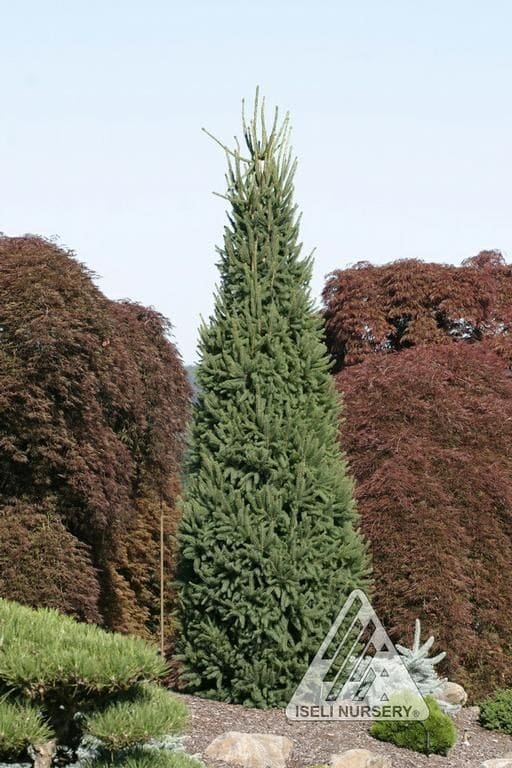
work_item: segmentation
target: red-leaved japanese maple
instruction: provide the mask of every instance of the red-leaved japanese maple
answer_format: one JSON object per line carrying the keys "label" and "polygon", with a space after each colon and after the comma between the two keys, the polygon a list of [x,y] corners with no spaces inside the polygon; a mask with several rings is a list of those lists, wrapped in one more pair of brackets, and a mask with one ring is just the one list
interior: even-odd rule
{"label": "red-leaved japanese maple", "polygon": [[169,323],[155,311],[133,303],[109,301],[94,284],[87,269],[69,253],[38,237],[0,238],[0,564],[16,563],[16,579],[0,577],[0,595],[33,605],[47,604],[86,619],[99,620],[112,628],[145,633],[155,630],[158,618],[160,516],[165,517],[167,574],[172,567],[173,555],[170,538],[176,522],[175,506],[190,392],[181,358],[168,338]]}
{"label": "red-leaved japanese maple", "polygon": [[458,267],[407,261],[376,267],[364,265],[331,274],[324,294],[329,342],[337,367],[337,384],[345,399],[342,441],[357,482],[357,496],[365,535],[370,542],[374,568],[376,606],[396,640],[410,640],[415,618],[421,617],[425,632],[435,633],[439,648],[448,651],[445,671],[477,697],[499,685],[512,684],[512,412],[512,270],[496,252],[486,252]]}

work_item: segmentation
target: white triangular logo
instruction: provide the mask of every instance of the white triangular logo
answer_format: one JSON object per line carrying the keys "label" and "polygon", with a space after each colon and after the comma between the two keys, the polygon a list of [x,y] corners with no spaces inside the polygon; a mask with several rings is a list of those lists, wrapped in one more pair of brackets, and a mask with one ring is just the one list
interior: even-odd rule
{"label": "white triangular logo", "polygon": [[289,703],[286,712],[288,718],[294,720],[344,719],[369,720],[377,719],[390,720],[425,720],[428,716],[428,707],[364,592],[360,590],[354,590],[339,613],[321,646]]}

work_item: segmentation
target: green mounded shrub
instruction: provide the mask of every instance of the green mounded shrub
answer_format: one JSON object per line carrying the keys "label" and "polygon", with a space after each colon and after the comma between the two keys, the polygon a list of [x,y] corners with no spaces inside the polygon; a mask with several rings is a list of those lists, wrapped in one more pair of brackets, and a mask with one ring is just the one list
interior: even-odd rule
{"label": "green mounded shrub", "polygon": [[47,741],[52,738],[52,731],[42,720],[40,712],[32,706],[16,702],[10,702],[4,699],[0,701],[0,756],[13,759],[19,757],[27,748],[31,744]]}
{"label": "green mounded shrub", "polygon": [[99,712],[93,714],[87,718],[84,728],[86,733],[100,740],[107,749],[114,751],[144,743],[151,739],[183,731],[187,713],[185,705],[174,698],[164,689],[154,684],[150,685],[141,686],[132,700],[118,701]]}
{"label": "green mounded shrub", "polygon": [[450,717],[443,712],[434,698],[426,695],[425,699],[429,712],[428,718],[423,721],[405,721],[401,720],[387,721],[375,721],[370,728],[370,734],[377,739],[387,742],[425,754],[435,754],[446,755],[451,747],[455,744],[457,736],[455,727]]}
{"label": "green mounded shrub", "polygon": [[512,689],[500,689],[482,702],[480,706],[480,724],[487,729],[499,731],[512,736]]}
{"label": "green mounded shrub", "polygon": [[[78,748],[83,736],[92,736],[99,741],[99,754],[108,756],[109,764],[121,758],[126,762],[131,756],[127,749],[141,746],[152,738],[176,735],[182,731],[186,717],[186,707],[157,683],[167,672],[167,667],[156,648],[137,638],[110,633],[95,626],[81,624],[50,609],[32,609],[0,598],[0,695],[4,697],[0,704],[0,760],[5,759],[35,743],[56,737],[58,765],[76,760]],[[150,760],[166,760],[165,753]]]}

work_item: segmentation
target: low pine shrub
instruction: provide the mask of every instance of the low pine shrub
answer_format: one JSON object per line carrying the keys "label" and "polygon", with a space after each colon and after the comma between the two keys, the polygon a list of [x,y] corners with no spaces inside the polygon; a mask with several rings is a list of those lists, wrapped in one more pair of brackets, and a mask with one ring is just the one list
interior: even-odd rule
{"label": "low pine shrub", "polygon": [[29,745],[49,740],[52,734],[50,728],[42,721],[40,713],[37,709],[30,705],[16,702],[12,703],[2,698],[0,702],[0,755],[5,759],[15,760],[23,756]]}
{"label": "low pine shrub", "polygon": [[56,738],[58,765],[76,760],[78,746],[85,735],[98,740],[98,752],[109,765],[119,761],[134,768],[143,761],[142,768],[149,762],[157,768],[180,768],[179,758],[170,763],[171,752],[131,753],[151,740],[181,733],[186,719],[186,707],[157,683],[168,671],[156,648],[139,639],[106,632],[95,626],[81,624],[52,610],[44,609],[36,610],[0,599],[0,697],[0,761],[27,754],[30,745]]}
{"label": "low pine shrub", "polygon": [[107,632],[94,625],[81,624],[50,609],[34,610],[10,601],[0,600],[0,624],[3,641],[0,657],[0,691],[18,690],[29,699],[36,701],[59,699],[59,705],[79,701],[83,704],[132,687],[148,680],[157,680],[166,674],[166,665],[155,649],[141,639]]}
{"label": "low pine shrub", "polygon": [[457,736],[455,727],[450,717],[443,712],[433,697],[429,696],[424,698],[429,711],[429,717],[423,721],[405,721],[401,720],[387,721],[375,721],[370,729],[370,734],[377,739],[391,743],[421,753],[446,755],[451,747],[455,744]]}
{"label": "low pine shrub", "polygon": [[164,689],[154,684],[139,687],[131,700],[118,701],[87,718],[84,728],[85,733],[99,739],[108,750],[116,751],[125,749],[163,735],[181,732],[185,724],[186,712],[184,705],[177,701]]}
{"label": "low pine shrub", "polygon": [[480,706],[480,722],[482,726],[490,730],[495,730],[512,736],[512,689],[499,689],[492,695],[483,701]]}
{"label": "low pine shrub", "polygon": [[158,749],[140,749],[124,755],[119,755],[113,763],[109,758],[105,759],[100,758],[90,761],[85,764],[84,768],[203,768],[202,764],[195,759],[181,752],[171,752]]}

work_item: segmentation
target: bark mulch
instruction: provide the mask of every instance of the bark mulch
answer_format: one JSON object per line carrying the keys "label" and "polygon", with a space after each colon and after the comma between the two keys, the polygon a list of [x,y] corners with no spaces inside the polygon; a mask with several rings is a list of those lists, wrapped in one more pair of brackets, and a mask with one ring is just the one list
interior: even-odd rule
{"label": "bark mulch", "polygon": [[266,733],[285,736],[293,741],[294,749],[288,768],[300,768],[329,762],[331,755],[353,748],[365,748],[379,754],[386,754],[392,757],[393,768],[479,768],[484,760],[501,757],[512,752],[512,737],[485,730],[478,725],[478,709],[473,707],[467,708],[456,716],[455,721],[459,736],[458,742],[447,757],[421,755],[373,739],[368,733],[368,726],[363,723],[324,722],[320,723],[292,722],[288,721],[283,710],[259,710],[207,700],[192,696],[177,694],[189,708],[190,717],[185,743],[186,752],[200,757],[209,768],[225,768],[225,764],[209,760],[204,755],[207,746],[218,736],[227,731]]}

